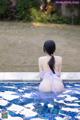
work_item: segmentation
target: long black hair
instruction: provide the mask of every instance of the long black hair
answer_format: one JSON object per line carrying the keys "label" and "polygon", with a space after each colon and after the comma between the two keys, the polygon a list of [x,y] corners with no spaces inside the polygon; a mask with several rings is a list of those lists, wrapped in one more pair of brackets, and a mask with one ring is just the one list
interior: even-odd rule
{"label": "long black hair", "polygon": [[45,42],[43,47],[43,51],[47,53],[47,54],[51,56],[51,58],[48,63],[49,66],[53,73],[55,73],[55,69],[54,71],[55,67],[55,59],[53,53],[55,52],[56,48],[55,42],[52,40],[48,40],[46,41]]}

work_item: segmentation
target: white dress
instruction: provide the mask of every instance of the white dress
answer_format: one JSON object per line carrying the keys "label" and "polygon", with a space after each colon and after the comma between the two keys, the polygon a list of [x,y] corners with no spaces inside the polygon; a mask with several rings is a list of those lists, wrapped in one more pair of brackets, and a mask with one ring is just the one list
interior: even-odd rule
{"label": "white dress", "polygon": [[62,81],[58,72],[55,72],[55,75],[52,71],[44,72],[44,71],[40,73],[40,77],[42,80],[39,86],[39,90],[43,92],[60,92],[64,90],[64,86]]}

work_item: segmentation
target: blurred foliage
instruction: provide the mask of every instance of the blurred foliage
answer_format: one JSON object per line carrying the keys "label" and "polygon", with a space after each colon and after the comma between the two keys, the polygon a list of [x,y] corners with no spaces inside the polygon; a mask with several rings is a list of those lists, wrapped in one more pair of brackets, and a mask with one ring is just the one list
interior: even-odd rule
{"label": "blurred foliage", "polygon": [[17,7],[16,6],[17,10],[17,18],[18,20],[22,20],[31,21],[31,13],[30,13],[32,8],[34,8],[38,9],[39,7],[39,2],[36,0],[18,0]]}
{"label": "blurred foliage", "polygon": [[60,16],[62,15],[57,14],[57,12],[56,12],[52,14],[44,14],[43,12],[39,11],[34,8],[32,8],[31,11],[31,20],[35,22],[40,22],[47,23],[51,23],[64,24],[74,24],[72,23],[76,24],[80,24],[80,19],[77,17],[72,18],[68,17]]}
{"label": "blurred foliage", "polygon": [[50,23],[54,23],[63,24],[61,23],[66,24],[72,24],[72,23],[76,24],[80,24],[80,18],[76,17],[72,18],[68,17],[64,17],[57,13],[58,9],[57,11],[58,8],[53,12],[50,14],[48,13],[47,15],[47,12],[42,12],[44,11],[40,10],[41,1],[39,0],[17,0],[17,2],[16,6],[12,7],[14,6],[11,6],[11,4],[10,0],[0,0],[0,20],[17,20],[32,22],[30,21],[37,22]]}
{"label": "blurred foliage", "polygon": [[0,19],[4,19],[2,18],[6,17],[8,9],[8,0],[0,0]]}

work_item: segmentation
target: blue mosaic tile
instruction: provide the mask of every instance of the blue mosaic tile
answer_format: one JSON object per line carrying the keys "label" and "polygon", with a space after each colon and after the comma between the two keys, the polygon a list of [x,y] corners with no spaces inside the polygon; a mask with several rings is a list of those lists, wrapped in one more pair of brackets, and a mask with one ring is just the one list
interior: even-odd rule
{"label": "blue mosaic tile", "polygon": [[39,83],[34,82],[32,83],[22,82],[18,83],[14,82],[12,83],[0,83],[0,120],[4,120],[1,117],[2,110],[5,109],[6,109],[8,113],[8,117],[7,120],[80,120],[80,83],[64,83],[66,89],[63,93],[55,94],[51,92],[52,93],[43,93],[38,91],[38,87]]}

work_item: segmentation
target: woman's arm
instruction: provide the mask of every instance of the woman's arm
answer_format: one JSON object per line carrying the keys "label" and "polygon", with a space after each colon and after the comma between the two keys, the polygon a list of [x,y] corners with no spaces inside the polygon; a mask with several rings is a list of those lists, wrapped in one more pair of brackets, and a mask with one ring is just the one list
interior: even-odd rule
{"label": "woman's arm", "polygon": [[41,58],[39,58],[38,61],[39,68],[39,72],[42,72],[43,71],[42,67]]}
{"label": "woman's arm", "polygon": [[40,57],[38,60],[39,70],[40,74],[39,75],[42,80],[43,78],[43,72],[42,61]]}
{"label": "woman's arm", "polygon": [[59,58],[58,70],[58,76],[60,77],[61,76],[62,64],[62,57]]}

